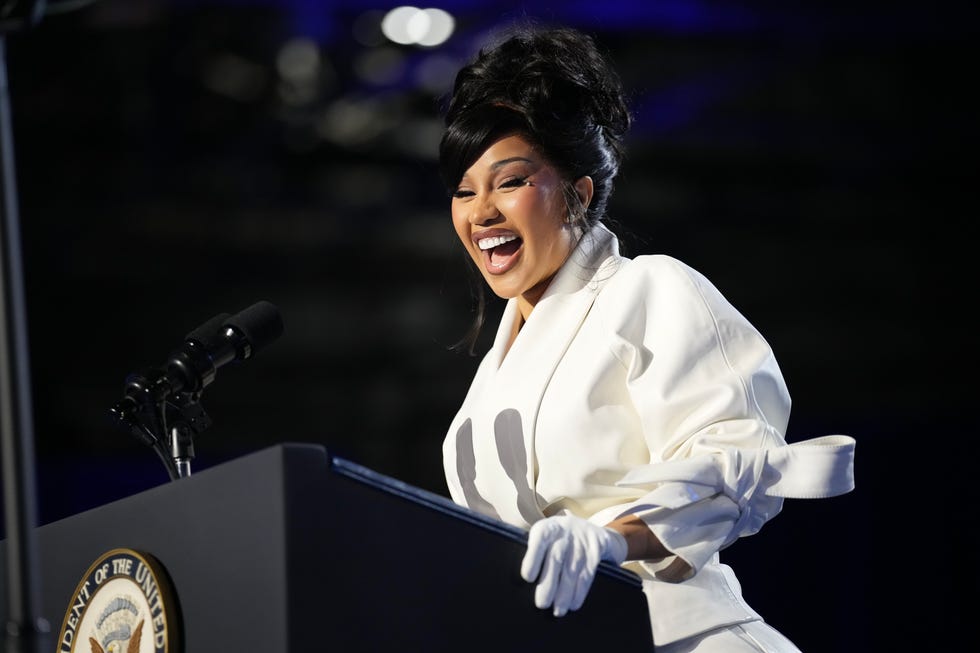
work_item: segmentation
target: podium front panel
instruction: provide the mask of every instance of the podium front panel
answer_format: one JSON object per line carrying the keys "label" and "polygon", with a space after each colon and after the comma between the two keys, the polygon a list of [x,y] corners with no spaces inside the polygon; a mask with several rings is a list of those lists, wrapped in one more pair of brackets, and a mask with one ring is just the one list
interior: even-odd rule
{"label": "podium front panel", "polygon": [[53,645],[77,585],[91,564],[110,549],[124,548],[144,552],[160,562],[172,584],[180,615],[183,652],[244,651],[306,652],[311,651],[496,651],[589,650],[652,651],[646,601],[637,578],[629,572],[603,564],[583,608],[558,619],[533,606],[533,587],[518,575],[527,537],[522,531],[463,509],[444,498],[327,454],[323,446],[283,443],[37,529],[41,574],[42,613],[51,623]]}

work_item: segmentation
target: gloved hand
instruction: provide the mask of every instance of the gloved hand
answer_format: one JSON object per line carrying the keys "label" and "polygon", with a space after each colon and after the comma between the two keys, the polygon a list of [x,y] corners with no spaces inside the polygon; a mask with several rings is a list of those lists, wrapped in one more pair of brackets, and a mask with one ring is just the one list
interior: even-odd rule
{"label": "gloved hand", "polygon": [[581,607],[590,588],[600,561],[607,560],[620,564],[624,562],[627,554],[627,542],[620,533],[594,524],[573,515],[560,515],[537,521],[531,527],[528,540],[528,547],[522,562],[521,575],[528,582],[538,581],[535,593],[535,605],[542,609],[553,607],[553,614],[558,617]]}

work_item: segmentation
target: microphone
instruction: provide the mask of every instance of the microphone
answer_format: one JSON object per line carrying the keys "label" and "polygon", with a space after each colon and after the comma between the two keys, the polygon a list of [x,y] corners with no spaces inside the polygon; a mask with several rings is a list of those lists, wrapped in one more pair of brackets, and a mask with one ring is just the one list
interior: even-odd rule
{"label": "microphone", "polygon": [[186,335],[182,345],[173,351],[164,365],[150,370],[143,374],[131,374],[126,380],[123,399],[110,409],[112,420],[120,428],[127,430],[145,444],[153,448],[165,465],[172,480],[190,475],[190,460],[194,458],[193,435],[204,431],[212,423],[200,404],[201,391],[213,381],[218,369],[232,362],[246,360],[280,336],[284,328],[278,307],[266,301],[259,301],[234,316],[221,312]]}
{"label": "microphone", "polygon": [[283,331],[283,323],[278,307],[267,301],[260,301],[231,317],[226,313],[218,314],[187,334],[184,343],[171,353],[162,370],[169,382],[170,393],[187,392],[198,393],[213,382],[218,369],[230,363],[249,359],[258,351],[277,339]]}

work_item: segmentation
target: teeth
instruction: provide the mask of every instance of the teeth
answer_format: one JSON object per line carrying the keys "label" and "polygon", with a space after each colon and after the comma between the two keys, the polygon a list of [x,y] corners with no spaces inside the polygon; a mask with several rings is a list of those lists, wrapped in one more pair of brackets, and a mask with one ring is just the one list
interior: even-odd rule
{"label": "teeth", "polygon": [[517,239],[517,235],[509,234],[511,235],[493,237],[480,239],[477,244],[480,250],[486,250]]}

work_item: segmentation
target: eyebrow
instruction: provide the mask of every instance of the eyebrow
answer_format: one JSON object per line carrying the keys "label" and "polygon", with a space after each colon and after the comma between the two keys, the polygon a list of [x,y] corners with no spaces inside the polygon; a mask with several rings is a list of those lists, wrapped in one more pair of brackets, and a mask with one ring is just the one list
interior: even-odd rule
{"label": "eyebrow", "polygon": [[[520,156],[514,156],[494,162],[490,166],[490,171],[495,171],[511,163],[518,162],[522,162],[534,165],[536,161]],[[460,181],[468,179],[469,175],[468,171],[463,174]]]}
{"label": "eyebrow", "polygon": [[516,156],[494,162],[490,167],[492,170],[496,170],[508,164],[515,162],[523,162],[531,164],[535,162],[525,157]]}

